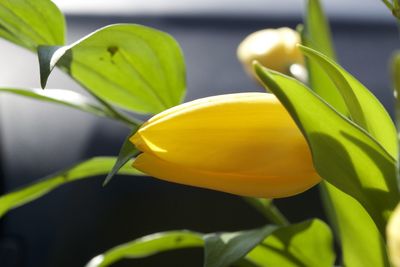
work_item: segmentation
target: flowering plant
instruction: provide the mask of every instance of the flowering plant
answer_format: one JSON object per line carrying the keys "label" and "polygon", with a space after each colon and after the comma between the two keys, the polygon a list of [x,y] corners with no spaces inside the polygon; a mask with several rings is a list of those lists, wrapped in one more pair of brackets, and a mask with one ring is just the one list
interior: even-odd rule
{"label": "flowering plant", "polygon": [[[400,227],[393,212],[400,199],[398,181],[398,140],[395,125],[382,105],[367,88],[337,63],[326,18],[318,0],[308,0],[304,25],[298,28],[299,35],[288,29],[281,29],[276,37],[273,30],[255,34],[241,44],[238,53],[248,73],[253,76],[267,89],[269,93],[243,93],[210,97],[181,104],[186,89],[184,59],[178,43],[168,34],[145,26],[133,24],[115,24],[98,30],[70,45],[64,44],[65,26],[63,15],[50,0],[23,0],[0,2],[0,37],[37,53],[39,59],[41,84],[45,89],[47,80],[53,69],[58,67],[81,85],[93,98],[89,98],[68,90],[0,88],[0,92],[9,93],[66,106],[121,122],[132,130],[122,146],[118,157],[95,157],[29,185],[0,196],[0,216],[43,195],[64,183],[99,175],[107,175],[105,184],[116,174],[139,175],[145,173],[164,180],[222,191],[242,196],[272,223],[260,228],[230,233],[203,233],[181,230],[152,234],[111,249],[89,261],[87,267],[108,266],[123,258],[141,258],[163,251],[192,247],[204,247],[204,267],[243,266],[332,266],[337,262],[346,266],[398,266],[399,241],[397,231],[385,231],[389,220],[393,216],[392,227]],[[298,194],[319,183],[330,225],[317,218],[292,225],[277,208],[272,199]],[[144,123],[131,114],[125,112],[157,114]],[[342,251],[338,260],[333,246],[334,235]],[[385,2],[397,17],[398,2]],[[400,57],[394,57],[394,74],[400,71]],[[399,80],[394,78],[396,90],[400,88]],[[273,40],[276,45],[264,44]],[[386,244],[390,245],[390,256]]]}

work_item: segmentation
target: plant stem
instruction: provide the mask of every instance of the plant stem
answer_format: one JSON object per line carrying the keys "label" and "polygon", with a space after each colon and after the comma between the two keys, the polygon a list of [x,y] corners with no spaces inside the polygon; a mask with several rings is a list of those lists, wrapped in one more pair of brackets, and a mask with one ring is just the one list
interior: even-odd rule
{"label": "plant stem", "polygon": [[382,0],[382,1],[387,7],[388,8],[391,10],[393,9],[393,7],[392,3],[387,0]]}
{"label": "plant stem", "polygon": [[[70,76],[73,80],[74,80],[87,92],[101,104],[106,108],[109,113],[106,115],[109,115],[109,118],[117,120],[125,124],[129,127],[131,128],[140,126],[143,122],[137,119],[128,116],[119,111],[115,108],[109,103],[95,94],[84,85],[77,80]],[[68,71],[64,68],[60,68],[63,70],[69,75]]]}
{"label": "plant stem", "polygon": [[108,112],[107,115],[109,118],[117,120],[123,123],[129,127],[129,128],[136,127],[140,126],[143,122],[137,119],[128,116],[119,111],[115,108],[109,103],[105,100],[99,97],[90,90],[83,84],[72,76],[69,72],[68,68],[62,65],[56,65],[59,69],[66,73],[70,78],[76,82],[87,92],[101,104],[106,108]]}
{"label": "plant stem", "polygon": [[271,199],[254,198],[248,197],[244,197],[243,199],[249,204],[251,205],[258,211],[267,219],[273,223],[280,226],[286,226],[291,224],[288,220],[273,203]]}

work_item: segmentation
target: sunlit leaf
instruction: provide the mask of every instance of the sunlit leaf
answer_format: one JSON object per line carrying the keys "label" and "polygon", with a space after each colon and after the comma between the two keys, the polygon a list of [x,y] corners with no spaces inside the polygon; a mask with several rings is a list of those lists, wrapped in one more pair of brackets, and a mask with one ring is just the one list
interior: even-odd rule
{"label": "sunlit leaf", "polygon": [[395,173],[396,167],[396,160],[362,129],[344,117],[304,85],[294,79],[256,65],[257,74],[261,80],[278,98],[286,108],[305,136],[312,152],[314,164],[319,174],[330,183],[339,189],[357,199],[365,208],[374,220],[379,230],[383,235],[388,216],[395,206],[399,198]]}
{"label": "sunlit leaf", "polygon": [[387,150],[392,157],[397,158],[398,149],[397,145],[396,130],[390,116],[382,105],[370,91],[355,78],[332,60],[317,51],[305,47],[301,47],[303,53],[309,57],[311,61],[313,61],[321,66],[333,81],[346,101],[352,120],[369,133]]}
{"label": "sunlit leaf", "polygon": [[36,100],[53,103],[64,105],[70,107],[99,116],[107,116],[107,111],[101,106],[95,103],[88,98],[80,94],[70,90],[58,89],[51,89],[47,90],[37,89],[31,89],[9,88],[0,88],[0,93],[7,93],[16,95]]}
{"label": "sunlit leaf", "polygon": [[340,240],[344,266],[359,267],[367,266],[386,267],[390,266],[387,255],[385,241],[371,218],[365,209],[360,204],[358,201],[328,183],[324,185],[331,199],[332,208],[331,212],[335,215],[337,229],[336,230],[339,234],[339,242]]}
{"label": "sunlit leaf", "polygon": [[317,219],[316,219],[280,228],[268,237],[259,245],[250,252],[245,258],[258,266],[267,267],[273,266],[296,267],[302,266],[313,267],[332,267],[335,261],[335,255],[333,247],[333,240],[331,232],[328,226],[323,222]]}
{"label": "sunlit leaf", "polygon": [[[307,0],[306,16],[304,17],[305,26],[302,38],[303,43],[306,39],[306,45],[318,51],[322,52],[333,60],[335,57],[329,24],[322,9],[321,4],[319,0]],[[307,61],[307,68],[309,71],[309,83],[312,84],[319,83],[319,84],[323,83],[325,87],[316,87],[312,89],[327,102],[336,108],[341,113],[346,116],[348,115],[348,110],[342,97],[331,80],[325,72],[320,66],[313,62]]]}
{"label": "sunlit leaf", "polygon": [[96,96],[130,111],[146,113],[156,113],[180,103],[186,90],[184,59],[178,43],[168,34],[148,27],[132,24],[117,24],[105,27],[89,35],[69,46],[59,47],[44,46],[39,49],[39,58],[41,70],[42,86],[44,86],[51,71],[56,64],[66,71],[77,81]]}
{"label": "sunlit leaf", "polygon": [[[320,186],[322,199],[325,207],[326,212],[340,244],[342,252],[342,258],[341,262],[346,266],[356,267],[371,266],[388,266],[388,260],[386,254],[385,243],[374,222],[357,200],[348,195],[326,181],[322,181]],[[331,38],[329,26],[318,0],[309,0],[306,15],[307,24],[306,30],[307,34],[303,34],[302,43],[319,51],[327,56],[332,60],[336,60]],[[326,90],[330,91],[335,89],[339,92],[322,67],[315,62],[308,61],[308,71],[310,76],[314,78],[310,80],[310,88],[320,93]],[[341,101],[329,101],[334,108],[346,115],[349,115],[343,111],[343,101],[340,99],[335,99]],[[373,120],[375,117],[366,117],[366,119]],[[353,222],[362,222],[357,224]]]}
{"label": "sunlit leaf", "polygon": [[54,3],[49,0],[0,0],[0,37],[8,40],[16,44],[35,51],[39,45],[64,45],[65,31],[65,20],[63,15]]}
{"label": "sunlit leaf", "polygon": [[[0,197],[0,218],[10,210],[28,203],[46,194],[64,184],[81,179],[100,175],[104,175],[108,173],[116,161],[116,157],[95,157],[80,163],[72,167],[54,174],[28,185],[22,187],[6,194]],[[136,170],[129,163],[120,169],[119,170],[119,174],[128,175],[140,175],[141,173]]]}

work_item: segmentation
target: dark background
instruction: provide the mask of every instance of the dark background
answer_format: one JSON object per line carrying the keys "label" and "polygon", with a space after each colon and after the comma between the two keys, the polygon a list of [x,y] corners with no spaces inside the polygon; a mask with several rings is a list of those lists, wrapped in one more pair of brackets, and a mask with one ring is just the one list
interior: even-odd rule
{"label": "dark background", "polygon": [[[40,199],[10,212],[0,223],[0,267],[69,267],[82,266],[95,256],[114,246],[154,232],[176,229],[188,229],[202,232],[229,231],[257,227],[265,223],[264,219],[237,196],[162,182],[148,177],[128,177],[118,176],[106,188],[100,187],[104,177],[92,178],[63,186]],[[123,140],[130,130],[117,123],[65,108],[2,94],[0,101],[1,189],[6,192],[87,158],[98,155],[116,155]],[[262,89],[245,75],[235,55],[237,45],[247,34],[262,28],[289,26],[294,28],[301,20],[287,19],[209,17],[205,16],[127,17],[94,16],[90,17],[68,16],[69,42],[74,41],[100,27],[109,24],[121,22],[139,23],[166,31],[175,37],[182,46],[186,59],[188,83],[187,100],[224,93],[248,91],[262,91]],[[387,20],[370,22],[362,20],[333,20],[332,25],[335,43],[341,64],[372,90],[391,112],[393,106],[389,80],[388,63],[391,53],[400,46],[395,24]],[[0,86],[39,87],[38,65],[35,55],[1,40],[0,45]],[[315,188],[301,195],[276,201],[290,220],[295,222],[314,217],[324,218],[318,194],[319,189]],[[167,253],[141,260],[123,261],[114,266],[201,266],[202,250],[191,249]],[[57,71],[50,79],[48,88],[60,88],[82,90],[63,74]]]}

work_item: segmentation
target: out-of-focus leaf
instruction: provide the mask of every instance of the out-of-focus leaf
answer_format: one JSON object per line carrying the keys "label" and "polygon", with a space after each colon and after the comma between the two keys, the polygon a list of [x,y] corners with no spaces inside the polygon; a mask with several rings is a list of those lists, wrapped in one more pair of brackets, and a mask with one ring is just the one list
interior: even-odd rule
{"label": "out-of-focus leaf", "polygon": [[0,93],[8,93],[25,97],[41,101],[59,104],[74,108],[86,112],[91,113],[98,116],[102,116],[106,117],[108,113],[103,107],[95,103],[88,98],[80,94],[70,90],[58,89],[43,90],[41,89],[30,89],[8,88],[0,88]]}
{"label": "out-of-focus leaf", "polygon": [[256,71],[261,81],[275,94],[291,115],[305,136],[310,146],[315,167],[320,175],[331,184],[358,200],[368,212],[376,224],[382,235],[385,231],[385,227],[388,217],[398,202],[399,196],[395,172],[396,168],[396,160],[365,131],[344,117],[304,85],[297,81],[281,74],[256,65]]}
{"label": "out-of-focus leaf", "polygon": [[274,232],[277,228],[276,226],[268,225],[267,226],[257,229],[232,233],[217,233],[209,234],[204,236],[205,246],[205,258],[204,267],[227,267],[234,263],[243,257],[263,240],[267,236]]}
{"label": "out-of-focus leaf", "polygon": [[[116,161],[116,157],[95,157],[78,164],[73,167],[47,177],[6,194],[0,197],[0,218],[10,210],[28,203],[46,194],[64,184],[81,179],[100,175],[104,175],[108,173]],[[128,164],[119,169],[119,174],[128,175],[141,175],[141,173]]]}
{"label": "out-of-focus leaf", "polygon": [[179,231],[173,231],[157,233],[149,235],[121,245],[111,249],[102,254],[95,257],[85,267],[106,267],[119,260],[126,258],[130,258],[130,259],[147,257],[161,252],[185,248],[202,247],[204,244],[202,234],[184,230]]}
{"label": "out-of-focus leaf", "polygon": [[139,126],[132,128],[131,132],[126,138],[120,150],[119,154],[115,163],[111,170],[107,175],[103,184],[103,186],[107,185],[110,182],[114,175],[116,175],[120,168],[122,168],[129,161],[136,156],[139,152],[135,146],[129,141],[129,138],[134,134],[135,134],[139,127]]}
{"label": "out-of-focus leaf", "polygon": [[323,222],[317,219],[316,219],[280,228],[268,237],[259,245],[252,250],[245,258],[258,266],[267,267],[274,266],[297,267],[301,266],[314,267],[332,267],[335,261],[335,255],[333,247],[333,240],[331,232],[328,226]]}
{"label": "out-of-focus leaf", "polygon": [[[306,41],[306,45],[314,49],[323,53],[330,58],[334,59],[335,57],[329,24],[322,9],[321,4],[319,0],[308,0],[307,2],[306,15],[304,19],[305,25],[304,31],[302,35],[303,42]],[[307,61],[307,68],[309,71],[309,84],[324,84],[324,87],[316,87],[312,89],[327,102],[333,106],[342,114],[346,116],[348,115],[348,110],[342,97],[333,83],[323,69],[321,69],[319,65],[313,62]]]}
{"label": "out-of-focus leaf", "polygon": [[69,46],[61,47],[42,46],[39,50],[39,59],[41,70],[42,86],[44,86],[51,71],[56,64],[66,71],[85,88],[98,97],[130,111],[146,113],[156,113],[180,103],[186,90],[184,59],[178,43],[168,34],[148,27],[132,24],[116,24],[98,30]]}
{"label": "out-of-focus leaf", "polygon": [[64,45],[65,40],[65,20],[62,13],[52,1],[48,0],[0,0],[0,37],[1,37],[21,46],[35,51],[39,45]]}
{"label": "out-of-focus leaf", "polygon": [[342,95],[346,102],[351,117],[354,122],[364,129],[380,143],[388,152],[392,157],[397,158],[398,150],[396,132],[393,122],[385,109],[382,105],[370,91],[355,78],[332,60],[320,53],[307,47],[301,47],[303,53],[309,57],[311,61],[313,61],[321,66],[326,72],[335,84]]}

